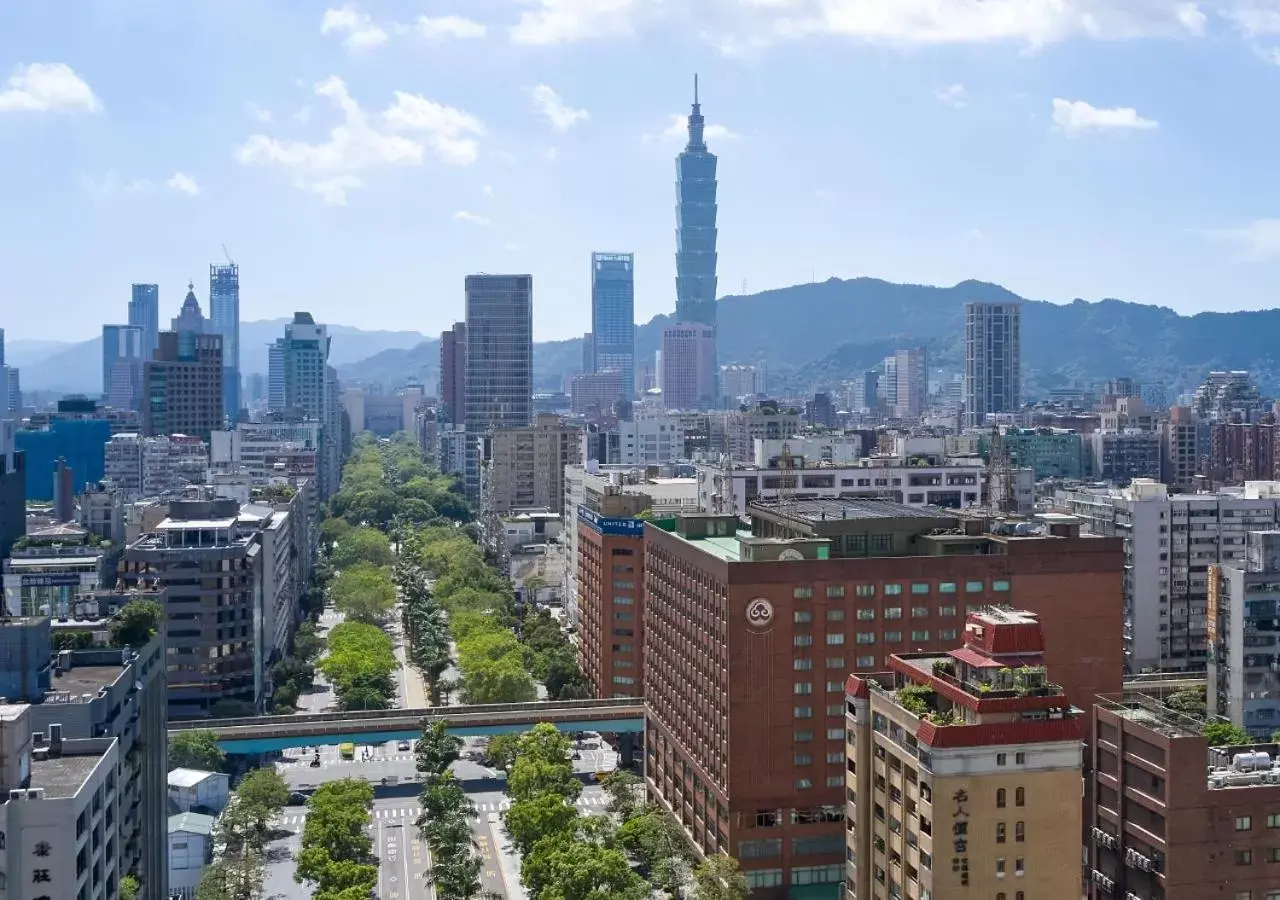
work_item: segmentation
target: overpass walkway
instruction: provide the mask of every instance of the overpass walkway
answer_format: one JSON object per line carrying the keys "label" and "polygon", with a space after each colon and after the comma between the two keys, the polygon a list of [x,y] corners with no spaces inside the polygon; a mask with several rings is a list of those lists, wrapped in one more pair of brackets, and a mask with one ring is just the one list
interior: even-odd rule
{"label": "overpass walkway", "polygon": [[182,721],[169,723],[169,737],[191,730],[210,730],[216,733],[220,747],[230,754],[257,754],[292,748],[346,743],[375,743],[418,738],[425,724],[443,720],[450,732],[464,737],[523,731],[537,723],[550,722],[563,732],[592,730],[609,733],[643,732],[644,698],[609,699],[453,706]]}

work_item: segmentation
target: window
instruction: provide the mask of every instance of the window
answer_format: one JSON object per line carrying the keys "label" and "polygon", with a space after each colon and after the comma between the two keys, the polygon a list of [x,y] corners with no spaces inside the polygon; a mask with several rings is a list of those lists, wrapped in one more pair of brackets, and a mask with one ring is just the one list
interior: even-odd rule
{"label": "window", "polygon": [[1015,825],[1015,841],[1020,843],[1025,841],[1025,823],[1019,820]]}
{"label": "window", "polygon": [[812,780],[807,778],[801,778],[796,781],[795,785],[796,789],[803,790],[808,789],[812,787]]}
{"label": "window", "polygon": [[808,586],[796,586],[793,590],[793,597],[796,599],[808,599],[812,597],[812,587]]}
{"label": "window", "polygon": [[997,878],[1003,878],[1006,872],[1006,862],[1005,858],[1001,857],[996,859],[996,874]]}
{"label": "window", "polygon": [[941,617],[955,617],[957,614],[957,607],[954,605],[943,605],[938,608],[938,615]]}
{"label": "window", "polygon": [[840,598],[845,596],[845,587],[842,585],[828,585],[826,588],[826,596],[829,598]]}
{"label": "window", "polygon": [[811,742],[813,739],[813,732],[805,730],[797,730],[794,734],[794,742]]}
{"label": "window", "polygon": [[798,658],[793,660],[793,669],[797,671],[808,671],[812,670],[812,658]]}
{"label": "window", "polygon": [[827,753],[826,762],[829,764],[842,764],[846,762],[845,752],[839,751]]}
{"label": "window", "polygon": [[827,730],[826,735],[828,740],[838,740],[845,741],[846,735],[843,728],[832,728]]}
{"label": "window", "polygon": [[845,640],[845,635],[842,633],[828,633],[826,636],[826,643],[830,646],[843,645]]}
{"label": "window", "polygon": [[871,621],[876,619],[876,611],[872,608],[861,608],[857,610],[856,616],[859,621]]}
{"label": "window", "polygon": [[767,887],[777,887],[783,885],[783,873],[781,869],[766,869],[764,870],[749,870],[743,872],[748,888]]}
{"label": "window", "polygon": [[840,787],[845,783],[845,779],[843,775],[831,775],[826,778],[826,787]]}
{"label": "window", "polygon": [[813,643],[813,636],[808,634],[800,634],[793,637],[793,642],[794,646],[811,646]]}
{"label": "window", "polygon": [[914,595],[926,595],[930,593],[930,584],[917,582],[911,584],[911,593]]}
{"label": "window", "polygon": [[1008,592],[1010,589],[1010,582],[1007,580],[993,580],[991,589],[995,592]]}
{"label": "window", "polygon": [[1015,764],[1020,765],[1024,765],[1026,762],[1026,753],[1022,751],[1015,752]]}
{"label": "window", "polygon": [[857,597],[870,597],[875,596],[875,586],[868,584],[861,584],[856,586],[855,592]]}
{"label": "window", "polygon": [[902,584],[892,583],[883,585],[883,593],[888,596],[894,596],[902,594]]}
{"label": "window", "polygon": [[902,640],[902,631],[886,631],[884,636],[886,643],[900,643]]}
{"label": "window", "polygon": [[827,681],[826,686],[827,693],[835,693],[842,692],[844,688],[843,682],[838,681]]}
{"label": "window", "polygon": [[795,695],[807,695],[812,694],[812,682],[798,682],[794,684],[793,691]]}
{"label": "window", "polygon": [[941,593],[956,593],[957,589],[957,584],[954,582],[940,582],[938,586],[938,591]]}
{"label": "window", "polygon": [[1252,851],[1249,849],[1235,851],[1235,865],[1239,866],[1252,864]]}
{"label": "window", "polygon": [[876,663],[874,656],[858,656],[856,659],[856,666],[860,669],[864,669],[874,667]]}
{"label": "window", "polygon": [[996,808],[1006,808],[1006,800],[1007,794],[1005,788],[999,788],[996,793]]}
{"label": "window", "polygon": [[1280,828],[1280,813],[1273,813],[1267,815],[1267,828]]}
{"label": "window", "polygon": [[1017,787],[1015,793],[1015,805],[1018,807],[1025,807],[1025,787]]}
{"label": "window", "polygon": [[968,580],[965,584],[965,591],[969,593],[982,592],[985,586],[983,581]]}
{"label": "window", "polygon": [[807,610],[798,610],[794,612],[794,621],[797,623],[808,623],[812,622],[812,612]]}
{"label": "window", "polygon": [[794,764],[798,766],[810,765],[813,761],[812,756],[809,754],[798,753],[794,755]]}
{"label": "window", "polygon": [[1240,816],[1235,819],[1235,831],[1244,831],[1251,830],[1252,826],[1251,816]]}
{"label": "window", "polygon": [[876,640],[876,635],[872,632],[858,632],[855,636],[855,642],[858,644],[867,645],[874,644]]}
{"label": "window", "polygon": [[1267,853],[1267,861],[1273,863],[1280,862],[1280,848],[1272,847],[1274,848],[1268,848]]}
{"label": "window", "polygon": [[913,618],[927,618],[930,614],[928,607],[916,606],[912,608],[911,614]]}
{"label": "window", "polygon": [[955,629],[941,629],[939,632],[939,638],[943,640],[958,640],[958,631]]}
{"label": "window", "polygon": [[995,836],[996,843],[1002,844],[1006,842],[1006,825],[1003,823],[997,823],[996,827]]}
{"label": "window", "polygon": [[845,711],[843,702],[839,704],[827,705],[826,711],[828,716],[843,716]]}
{"label": "window", "polygon": [[826,613],[826,618],[828,622],[839,621],[845,621],[845,611],[842,609],[828,609]]}
{"label": "window", "polygon": [[826,660],[826,669],[843,669],[845,666],[845,662],[844,657],[840,656],[841,657],[828,657]]}
{"label": "window", "polygon": [[913,630],[911,633],[911,640],[914,642],[928,642],[930,633],[926,630]]}
{"label": "window", "polygon": [[793,709],[794,718],[801,719],[811,718],[813,714],[812,707],[806,706],[798,706]]}
{"label": "window", "polygon": [[628,676],[618,676],[614,675],[612,679],[613,683],[616,684],[630,685],[635,684],[635,678]]}
{"label": "window", "polygon": [[1024,858],[1015,858],[1015,876],[1022,877],[1025,873],[1025,862]]}
{"label": "window", "polygon": [[887,620],[894,620],[902,618],[902,607],[889,607],[884,610],[884,614],[883,618]]}
{"label": "window", "polygon": [[627,596],[614,596],[613,601],[614,605],[634,605],[634,598]]}

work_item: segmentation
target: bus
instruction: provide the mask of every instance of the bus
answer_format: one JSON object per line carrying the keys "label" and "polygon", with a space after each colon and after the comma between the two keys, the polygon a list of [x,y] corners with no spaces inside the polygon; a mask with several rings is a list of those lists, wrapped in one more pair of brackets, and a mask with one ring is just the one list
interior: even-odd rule
{"label": "bus", "polygon": [[339,745],[339,753],[342,759],[351,760],[354,758],[355,750],[355,744],[351,742],[345,742]]}

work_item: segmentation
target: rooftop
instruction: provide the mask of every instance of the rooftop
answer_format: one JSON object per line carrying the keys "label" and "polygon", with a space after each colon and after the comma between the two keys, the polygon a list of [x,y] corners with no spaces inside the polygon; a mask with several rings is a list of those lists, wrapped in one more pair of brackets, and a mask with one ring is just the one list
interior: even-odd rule
{"label": "rooftop", "polygon": [[66,755],[41,759],[32,758],[31,769],[30,788],[44,788],[46,799],[61,799],[74,797],[98,765],[102,759],[102,754],[86,754],[84,755]]}
{"label": "rooftop", "polygon": [[190,833],[206,835],[211,835],[214,829],[216,820],[214,816],[191,812],[185,812],[170,816],[168,820],[168,833]]}
{"label": "rooftop", "polygon": [[124,670],[123,665],[93,665],[77,667],[62,671],[60,675],[56,670],[49,689],[51,694],[70,693],[73,698],[79,695],[90,694],[96,695],[100,690],[114,684]]}
{"label": "rooftop", "polygon": [[176,768],[168,773],[168,787],[185,788],[194,787],[218,773],[187,768]]}
{"label": "rooftop", "polygon": [[952,511],[929,507],[910,506],[890,500],[870,499],[814,499],[785,502],[779,501],[754,501],[752,505],[769,511],[812,522],[840,519],[872,519],[905,518],[932,519],[954,516]]}

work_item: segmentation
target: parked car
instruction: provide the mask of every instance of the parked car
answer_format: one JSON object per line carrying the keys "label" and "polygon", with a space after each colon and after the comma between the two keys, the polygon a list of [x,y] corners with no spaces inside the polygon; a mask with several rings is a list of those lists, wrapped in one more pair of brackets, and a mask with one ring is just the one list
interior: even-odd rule
{"label": "parked car", "polygon": [[397,751],[408,751],[412,749],[410,741],[406,740],[401,740],[397,745]]}

